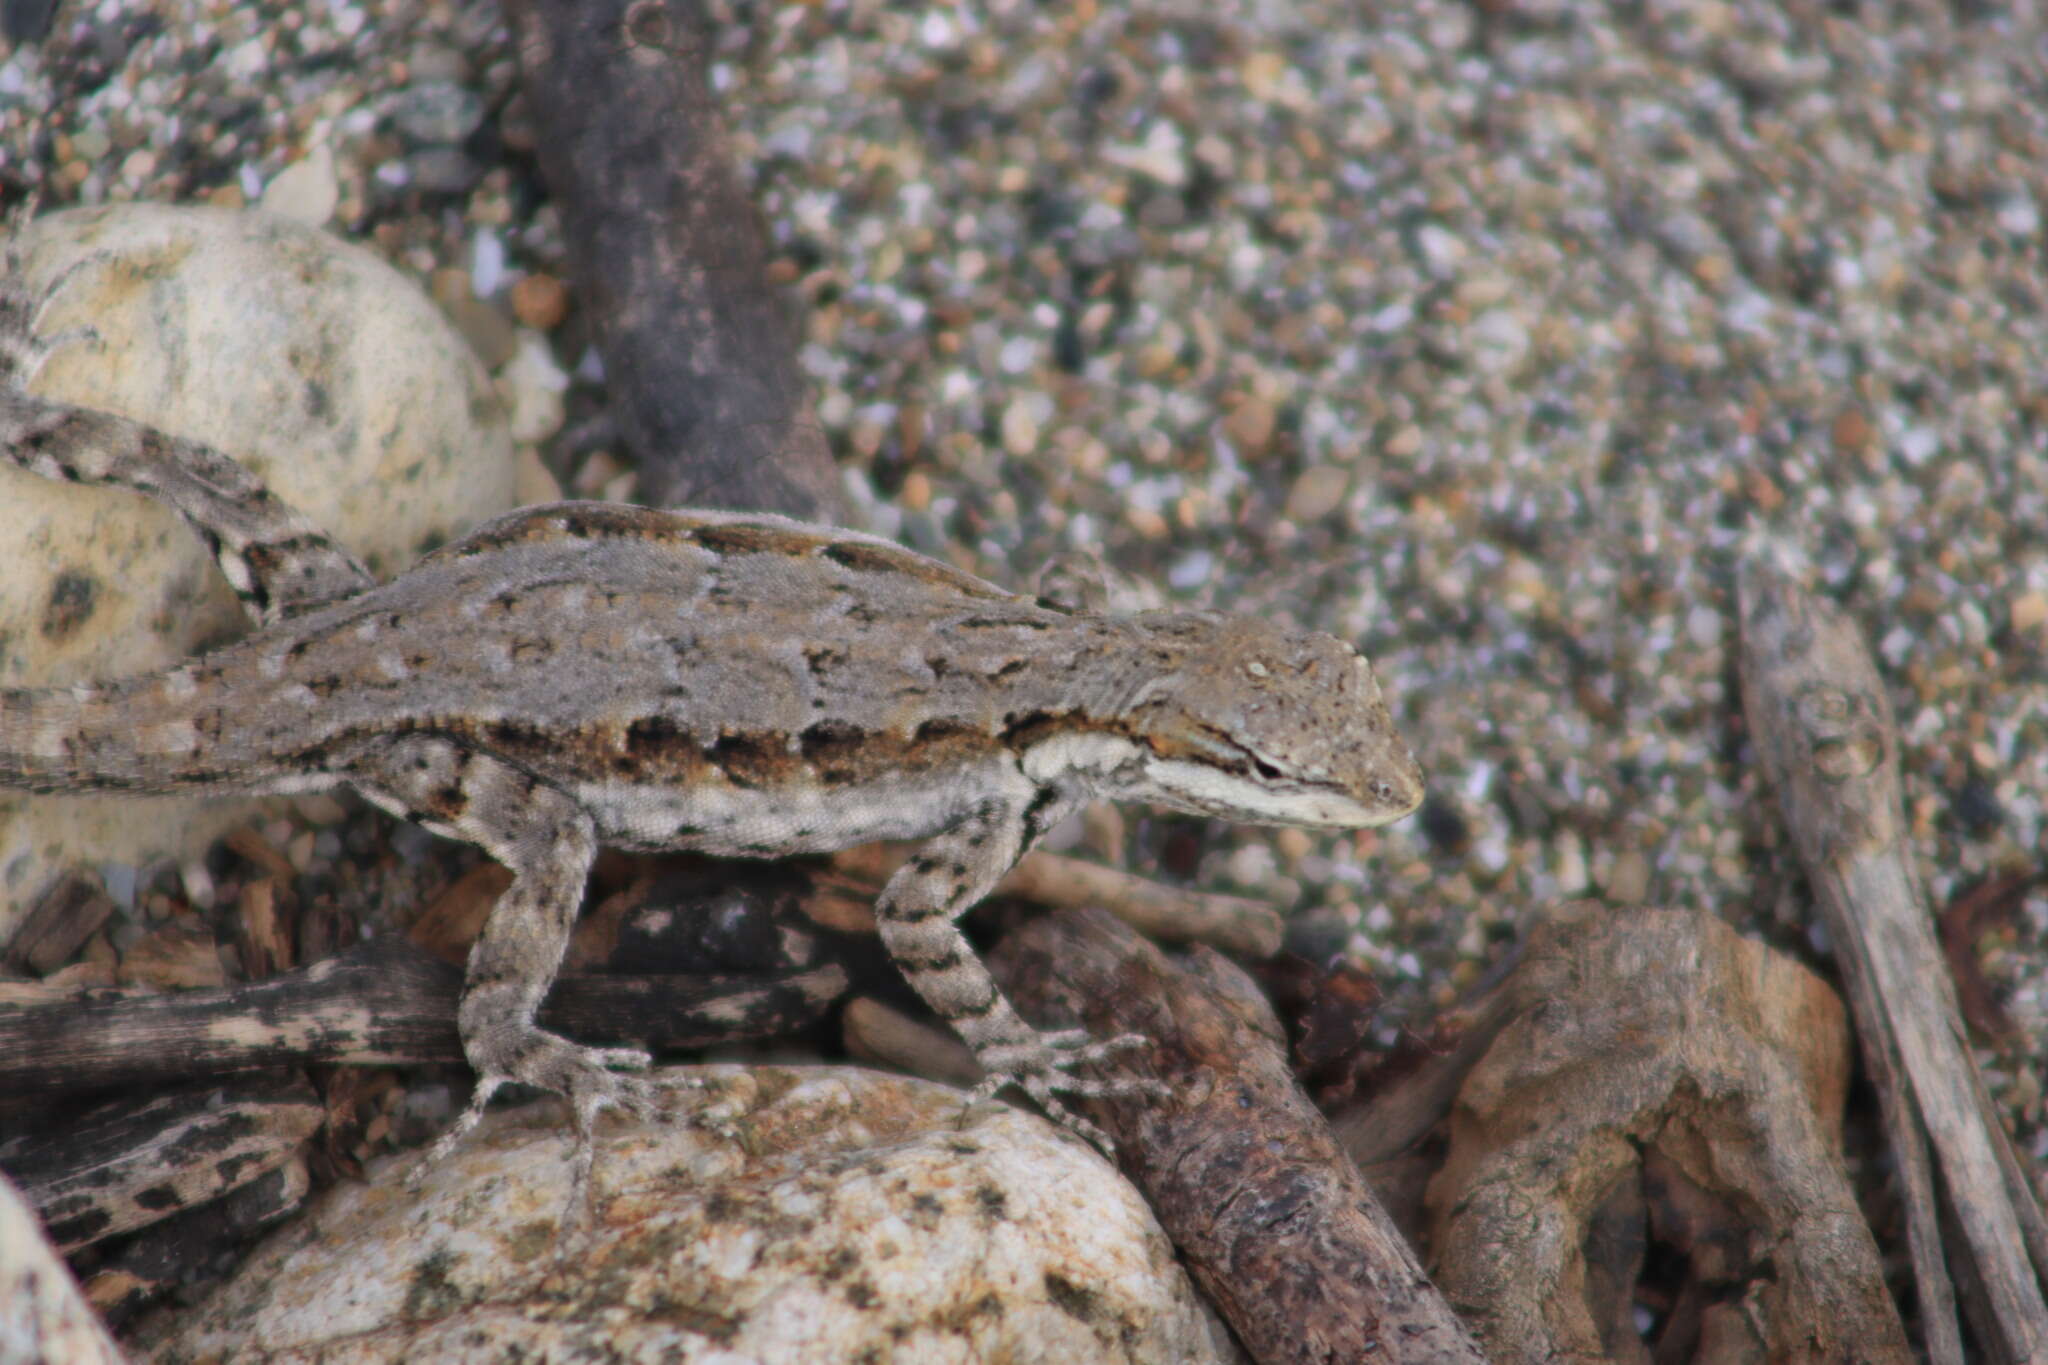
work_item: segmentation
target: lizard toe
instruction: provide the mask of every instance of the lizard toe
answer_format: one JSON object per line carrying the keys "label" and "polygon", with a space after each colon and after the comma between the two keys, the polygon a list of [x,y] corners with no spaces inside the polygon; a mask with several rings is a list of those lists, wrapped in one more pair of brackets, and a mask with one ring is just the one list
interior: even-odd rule
{"label": "lizard toe", "polygon": [[1108,1156],[1114,1148],[1104,1131],[1069,1108],[1061,1097],[1162,1100],[1173,1092],[1157,1078],[1136,1076],[1093,1077],[1070,1074],[1073,1066],[1102,1064],[1150,1044],[1148,1039],[1135,1033],[1098,1041],[1082,1030],[1065,1030],[989,1046],[977,1052],[987,1076],[969,1096],[970,1106],[1012,1085],[1024,1091],[1043,1112]]}
{"label": "lizard toe", "polygon": [[1023,1082],[1023,1087],[1042,1111],[1062,1127],[1078,1136],[1106,1158],[1114,1159],[1114,1144],[1102,1129],[1067,1106],[1044,1077],[1032,1077]]}
{"label": "lizard toe", "polygon": [[613,1071],[646,1071],[652,1066],[652,1055],[642,1049],[630,1048],[590,1048],[584,1049],[598,1065]]}

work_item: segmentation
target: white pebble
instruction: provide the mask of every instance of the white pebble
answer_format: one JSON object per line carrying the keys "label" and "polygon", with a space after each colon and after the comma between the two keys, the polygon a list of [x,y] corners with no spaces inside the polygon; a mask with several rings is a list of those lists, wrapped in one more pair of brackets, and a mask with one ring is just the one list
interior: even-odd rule
{"label": "white pebble", "polygon": [[1214,556],[1206,550],[1198,550],[1183,557],[1168,570],[1168,584],[1176,590],[1187,591],[1199,586],[1208,580],[1214,568]]}
{"label": "white pebble", "polygon": [[1468,254],[1467,246],[1459,237],[1438,224],[1424,224],[1416,233],[1416,244],[1432,274],[1441,279],[1453,274]]}
{"label": "white pebble", "polygon": [[471,289],[477,298],[489,298],[503,286],[506,273],[506,252],[502,241],[496,232],[484,227],[478,230],[471,242]]}

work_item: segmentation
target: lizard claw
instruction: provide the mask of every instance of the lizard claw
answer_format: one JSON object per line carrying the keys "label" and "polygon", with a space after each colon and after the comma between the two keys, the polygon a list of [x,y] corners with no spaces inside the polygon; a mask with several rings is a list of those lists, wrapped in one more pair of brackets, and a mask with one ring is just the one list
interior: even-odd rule
{"label": "lizard claw", "polygon": [[653,1058],[641,1049],[581,1047],[537,1028],[503,1051],[506,1061],[472,1058],[478,1074],[470,1102],[407,1176],[407,1186],[417,1190],[428,1168],[447,1157],[477,1124],[497,1090],[507,1084],[525,1084],[557,1093],[568,1099],[574,1114],[578,1146],[573,1182],[579,1199],[593,1162],[595,1118],[609,1107],[644,1120],[656,1117],[667,1108],[666,1100],[676,1091],[701,1085],[693,1078],[654,1077],[631,1074],[649,1069]]}
{"label": "lizard claw", "polygon": [[987,1076],[969,1096],[970,1105],[993,1097],[998,1091],[1013,1085],[1023,1090],[1050,1117],[1085,1140],[1107,1157],[1113,1155],[1113,1143],[1099,1127],[1071,1110],[1058,1096],[1065,1094],[1088,1098],[1126,1098],[1165,1099],[1173,1092],[1162,1082],[1151,1077],[1123,1076],[1103,1078],[1068,1075],[1068,1067],[1106,1063],[1119,1056],[1150,1045],[1144,1035],[1128,1034],[1097,1042],[1086,1030],[1074,1029],[1034,1034],[1026,1040],[990,1045],[976,1052]]}
{"label": "lizard claw", "polygon": [[[505,1051],[509,1059],[499,1064],[477,1062],[478,1079],[469,1105],[404,1177],[406,1187],[417,1192],[430,1168],[447,1156],[476,1125],[496,1091],[507,1083],[528,1084],[562,1094],[571,1105],[575,1126],[568,1192],[558,1233],[557,1256],[567,1256],[581,1234],[593,1224],[596,1212],[591,1194],[596,1152],[596,1119],[605,1109],[617,1109],[645,1122],[669,1112],[679,1092],[703,1089],[705,1082],[697,1076],[643,1075],[652,1065],[651,1055],[641,1049],[582,1047],[536,1028]],[[731,1130],[714,1115],[708,1126],[716,1133]]]}
{"label": "lizard claw", "polygon": [[19,274],[16,253],[10,248],[6,254],[4,277],[0,275],[0,383],[24,389],[50,357],[65,346],[84,341],[97,345],[103,342],[100,332],[86,324],[46,336],[40,334],[42,316],[63,290],[84,268],[113,257],[111,251],[94,251],[66,265],[40,294],[30,291]]}

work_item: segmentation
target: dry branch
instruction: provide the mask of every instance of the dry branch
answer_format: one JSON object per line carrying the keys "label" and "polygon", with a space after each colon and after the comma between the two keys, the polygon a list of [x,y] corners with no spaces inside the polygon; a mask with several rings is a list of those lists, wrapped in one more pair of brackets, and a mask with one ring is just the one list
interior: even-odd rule
{"label": "dry branch", "polygon": [[526,98],[534,110],[539,161],[561,215],[574,275],[603,356],[612,410],[640,464],[640,494],[652,504],[778,511],[809,520],[835,521],[840,509],[837,474],[797,364],[795,314],[768,277],[764,226],[738,175],[708,80],[710,21],[690,0],[521,0],[508,6],[519,47]]}
{"label": "dry branch", "polygon": [[303,1076],[263,1076],[154,1094],[145,1099],[119,1099],[100,1106],[58,1131],[7,1143],[4,1165],[48,1230],[48,1237],[65,1252],[159,1221],[249,1185],[292,1159],[325,1118],[321,1101]]}
{"label": "dry branch", "polygon": [[0,953],[0,970],[45,976],[68,963],[117,908],[95,880],[75,871],[60,878],[45,891]]}
{"label": "dry branch", "polygon": [[[1042,851],[1030,851],[995,887],[990,897],[1013,897],[1056,909],[1103,908],[1149,937],[1175,943],[1204,943],[1225,952],[1251,959],[1265,959],[1280,950],[1283,928],[1280,916],[1269,905],[1256,900],[1171,886],[1126,871]],[[867,902],[916,846],[908,844],[871,844],[832,854],[832,869],[861,884]],[[872,930],[872,913],[865,915],[864,928]]]}
{"label": "dry branch", "polygon": [[1035,852],[1026,855],[997,886],[995,894],[1010,895],[1062,910],[1099,906],[1148,936],[1175,943],[1203,943],[1227,953],[1251,959],[1270,958],[1281,947],[1283,927],[1279,914],[1263,901],[1172,887],[1117,869],[1049,853]]}
{"label": "dry branch", "polygon": [[1135,1031],[1155,1040],[1148,1070],[1170,1084],[1172,1100],[1095,1102],[1084,1107],[1115,1139],[1124,1172],[1142,1189],[1197,1281],[1255,1359],[1262,1362],[1481,1361],[1478,1351],[1290,1073],[1271,1013],[1260,1015],[1258,990],[1228,960],[1203,947],[1190,951],[1184,968],[1102,911],[1056,913],[1011,933],[991,957],[991,966],[1022,1010],[1047,1026],[1085,1025],[1097,1037]]}
{"label": "dry branch", "polygon": [[[1771,568],[1745,563],[1739,580],[1744,708],[1760,761],[1779,797],[1841,969],[1868,1071],[1879,1092],[1908,1207],[1909,1240],[1930,1357],[1940,1363],[1964,1359],[1947,1262],[1954,1262],[1983,1361],[2016,1362],[2048,1359],[2048,1226],[1984,1096],[1924,895],[1904,841],[1898,770],[1899,737],[1888,700],[1860,634],[1844,615]],[[1946,1206],[1953,1234],[1945,1256],[1937,1198]]]}
{"label": "dry branch", "polygon": [[153,1301],[174,1290],[198,1291],[218,1280],[226,1271],[223,1249],[243,1245],[303,1207],[314,1186],[308,1157],[296,1152],[281,1165],[209,1203],[175,1212],[160,1222],[138,1230],[99,1254],[106,1256],[81,1284],[88,1302],[117,1330]]}
{"label": "dry branch", "polygon": [[[319,1062],[367,1065],[463,1061],[455,1024],[461,972],[396,939],[375,939],[322,962],[266,981],[232,988],[0,1009],[0,1093],[23,1095],[155,1084],[235,1071]],[[794,1031],[814,1021],[846,989],[846,971],[832,966],[760,977],[572,976],[561,977],[540,1013],[543,1024],[575,1037],[599,1041],[632,1040],[656,1047],[686,1047]]]}
{"label": "dry branch", "polygon": [[1440,1285],[1499,1359],[1651,1361],[1653,1353],[1634,1322],[1649,1248],[1671,1252],[1654,1289],[1669,1293],[1654,1346],[1654,1359],[1725,1359],[1714,1343],[1750,1342],[1757,1358],[1907,1363],[1912,1355],[1839,1154],[1839,1126],[1850,1064],[1846,1020],[1835,994],[1803,965],[1740,936],[1711,913],[1632,909],[1624,914],[1582,901],[1554,909],[1532,927],[1515,967],[1478,1013],[1501,1026],[1462,1083],[1451,1115],[1449,1155],[1429,1186],[1432,1263]]}

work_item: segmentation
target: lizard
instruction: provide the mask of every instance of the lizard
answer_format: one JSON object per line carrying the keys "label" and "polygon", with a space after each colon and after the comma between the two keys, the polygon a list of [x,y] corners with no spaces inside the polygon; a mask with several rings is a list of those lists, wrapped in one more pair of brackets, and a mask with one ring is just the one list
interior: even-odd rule
{"label": "lizard", "polygon": [[1184,610],[1114,615],[1027,598],[876,536],[764,514],[571,501],[525,507],[491,520],[380,585],[354,555],[222,452],[113,414],[30,395],[27,385],[51,347],[36,337],[37,301],[13,280],[0,282],[0,461],[50,478],[129,489],[167,503],[203,538],[252,620],[252,632],[185,663],[118,681],[0,690],[0,786],[44,793],[279,794],[349,786],[380,808],[481,848],[513,874],[469,953],[457,1025],[476,1083],[470,1102],[429,1151],[431,1163],[474,1126],[495,1091],[514,1081],[567,1097],[578,1135],[577,1186],[591,1169],[595,1117],[608,1107],[651,1116],[664,1092],[642,1050],[582,1046],[538,1026],[534,1015],[560,966],[598,846],[774,858],[886,840],[926,841],[884,886],[875,909],[881,941],[908,983],[967,1043],[987,1075],[976,1099],[1012,1085],[1107,1154],[1107,1138],[1060,1097],[1158,1096],[1156,1080],[1076,1074],[1145,1042],[1033,1028],[1012,1008],[956,923],[1043,834],[1091,799],[1133,799],[1229,820],[1344,830],[1382,825],[1410,814],[1423,798],[1423,774],[1393,723],[1368,660],[1342,640],[1253,617]]}

